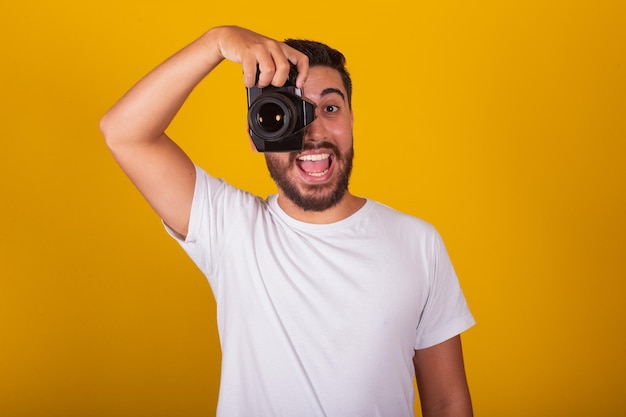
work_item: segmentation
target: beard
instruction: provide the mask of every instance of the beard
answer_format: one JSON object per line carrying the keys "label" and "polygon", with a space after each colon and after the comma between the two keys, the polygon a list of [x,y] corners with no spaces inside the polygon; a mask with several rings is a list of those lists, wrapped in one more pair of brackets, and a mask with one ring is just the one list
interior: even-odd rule
{"label": "beard", "polygon": [[266,162],[270,175],[284,195],[297,206],[306,211],[322,212],[335,206],[341,201],[348,189],[349,181],[353,165],[354,151],[352,147],[343,155],[335,145],[328,143],[319,143],[314,146],[305,144],[304,150],[309,150],[317,148],[327,148],[333,150],[335,157],[333,164],[338,164],[340,170],[336,179],[330,183],[320,184],[305,184],[300,187],[288,174],[292,172],[292,168],[296,163],[296,159],[299,153],[293,152],[289,155],[289,159],[285,162],[271,154],[265,154]]}

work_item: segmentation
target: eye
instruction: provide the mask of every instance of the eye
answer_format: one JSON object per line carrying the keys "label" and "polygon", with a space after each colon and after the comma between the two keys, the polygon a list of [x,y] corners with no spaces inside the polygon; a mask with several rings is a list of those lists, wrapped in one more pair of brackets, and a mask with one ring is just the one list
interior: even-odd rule
{"label": "eye", "polygon": [[339,107],[335,105],[328,105],[324,107],[324,111],[327,113],[333,113],[338,111],[339,109]]}

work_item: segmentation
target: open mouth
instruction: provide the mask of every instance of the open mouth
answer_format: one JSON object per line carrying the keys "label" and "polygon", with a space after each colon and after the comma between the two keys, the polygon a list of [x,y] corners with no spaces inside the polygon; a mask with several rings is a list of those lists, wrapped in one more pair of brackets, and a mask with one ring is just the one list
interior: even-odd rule
{"label": "open mouth", "polygon": [[322,177],[328,172],[331,166],[333,156],[329,153],[319,153],[315,154],[308,154],[300,155],[296,160],[297,165],[306,175],[314,177]]}

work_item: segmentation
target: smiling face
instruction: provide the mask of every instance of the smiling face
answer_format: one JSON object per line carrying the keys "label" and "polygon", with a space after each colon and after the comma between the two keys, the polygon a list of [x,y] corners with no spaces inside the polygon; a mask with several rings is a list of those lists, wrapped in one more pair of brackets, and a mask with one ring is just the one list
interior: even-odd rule
{"label": "smiling face", "polygon": [[310,68],[308,78],[303,88],[305,98],[316,104],[316,120],[307,126],[302,152],[265,154],[267,165],[271,176],[279,187],[279,203],[283,197],[303,211],[323,212],[340,204],[346,195],[352,166],[353,153],[353,136],[352,132],[353,116],[348,101],[348,96],[338,71],[326,66],[315,66]]}

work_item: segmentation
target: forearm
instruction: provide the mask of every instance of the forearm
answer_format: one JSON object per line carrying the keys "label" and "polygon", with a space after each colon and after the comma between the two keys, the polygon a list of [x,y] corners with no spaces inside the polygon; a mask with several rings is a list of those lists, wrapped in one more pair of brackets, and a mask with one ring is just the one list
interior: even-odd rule
{"label": "forearm", "polygon": [[135,84],[102,118],[100,126],[108,145],[112,148],[127,145],[149,144],[160,139],[170,123],[196,85],[224,59],[219,50],[217,33],[221,29],[212,29],[164,62]]}
{"label": "forearm", "polygon": [[422,417],[472,417],[473,413],[471,401],[469,395],[468,395],[455,401],[451,401],[438,404],[432,404],[429,406],[422,405]]}
{"label": "forearm", "polygon": [[414,361],[416,377],[423,417],[469,417],[473,416],[471,399],[465,372],[460,335],[432,347],[415,351]]}

